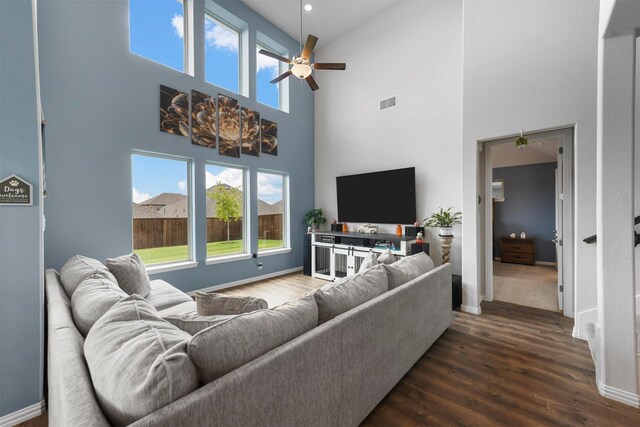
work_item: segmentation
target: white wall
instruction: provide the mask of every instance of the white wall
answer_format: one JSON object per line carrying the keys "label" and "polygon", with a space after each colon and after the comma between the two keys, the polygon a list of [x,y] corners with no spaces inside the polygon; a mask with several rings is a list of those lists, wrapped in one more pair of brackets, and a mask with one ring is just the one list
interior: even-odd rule
{"label": "white wall", "polygon": [[[460,209],[462,204],[461,160],[462,114],[462,1],[400,1],[383,13],[318,51],[316,55],[316,62],[347,62],[347,72],[318,71],[315,75],[320,87],[315,94],[315,206],[324,210],[328,219],[337,218],[335,177],[342,175],[405,167],[416,166],[417,215],[420,220],[440,206]],[[451,260],[454,272],[461,272],[461,229],[457,226]],[[438,264],[441,255],[437,233],[432,229],[427,235],[433,257]],[[378,111],[378,100],[397,94],[398,106],[382,112]],[[395,224],[383,228],[392,233]]]}
{"label": "white wall", "polygon": [[575,292],[575,307],[577,315],[596,306],[595,247],[581,243],[583,238],[595,233],[596,102],[598,1],[539,1],[529,0],[501,1],[468,1],[464,2],[464,118],[462,156],[463,212],[465,217],[462,265],[464,290],[463,303],[470,306],[479,305],[481,292],[481,266],[478,262],[478,234],[480,222],[476,220],[478,187],[477,170],[478,146],[477,141],[515,134],[522,128],[527,132],[575,124],[575,250],[576,261],[574,278],[578,286]]}

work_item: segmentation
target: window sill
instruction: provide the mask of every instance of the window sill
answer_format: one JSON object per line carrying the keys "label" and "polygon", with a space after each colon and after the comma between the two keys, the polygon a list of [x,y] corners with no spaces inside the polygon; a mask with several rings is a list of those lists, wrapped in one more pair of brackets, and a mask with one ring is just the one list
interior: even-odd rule
{"label": "window sill", "polygon": [[211,265],[223,263],[236,261],[249,259],[253,258],[251,254],[241,253],[243,254],[238,254],[208,258],[206,261],[206,265]]}
{"label": "window sill", "polygon": [[293,250],[290,248],[278,248],[276,249],[267,250],[259,251],[258,253],[258,257],[261,257],[275,255],[289,253]]}
{"label": "window sill", "polygon": [[147,274],[151,275],[170,271],[186,269],[193,268],[197,267],[199,263],[196,261],[182,261],[180,262],[176,262],[164,264],[154,265],[146,267]]}

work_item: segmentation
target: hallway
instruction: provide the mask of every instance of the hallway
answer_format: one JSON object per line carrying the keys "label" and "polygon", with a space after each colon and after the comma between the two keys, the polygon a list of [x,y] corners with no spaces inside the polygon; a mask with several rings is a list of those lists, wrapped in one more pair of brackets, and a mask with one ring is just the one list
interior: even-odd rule
{"label": "hallway", "polygon": [[559,312],[557,292],[557,271],[555,267],[538,265],[534,266],[510,264],[494,261],[493,269],[494,273],[493,287],[494,291],[494,300],[552,311]]}

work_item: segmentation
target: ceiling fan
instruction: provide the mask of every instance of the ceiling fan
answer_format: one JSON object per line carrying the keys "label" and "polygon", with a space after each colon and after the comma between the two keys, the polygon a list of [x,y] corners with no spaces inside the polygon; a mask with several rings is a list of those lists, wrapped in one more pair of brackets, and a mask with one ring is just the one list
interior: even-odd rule
{"label": "ceiling fan", "polygon": [[309,34],[305,43],[304,48],[302,48],[302,0],[300,0],[300,42],[301,52],[290,59],[264,49],[259,50],[259,53],[290,65],[292,65],[290,69],[269,82],[274,84],[279,82],[292,75],[302,80],[306,80],[313,92],[320,88],[312,75],[313,70],[346,70],[346,63],[311,63],[310,59],[318,39],[317,37]]}

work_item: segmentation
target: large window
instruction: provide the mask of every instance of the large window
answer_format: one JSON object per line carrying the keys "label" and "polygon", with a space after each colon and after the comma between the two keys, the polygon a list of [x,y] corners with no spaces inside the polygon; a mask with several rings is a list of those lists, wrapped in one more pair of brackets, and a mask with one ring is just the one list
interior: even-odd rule
{"label": "large window", "polygon": [[207,242],[207,258],[247,253],[247,243],[245,238],[247,227],[245,210],[246,204],[246,197],[245,170],[241,168],[218,164],[207,164],[206,168]]}
{"label": "large window", "polygon": [[133,250],[148,265],[192,260],[191,237],[191,204],[190,200],[191,178],[191,164],[189,160],[142,154],[132,154]]}
{"label": "large window", "polygon": [[205,29],[205,80],[208,82],[237,93],[240,93],[240,31],[209,13],[206,13],[204,23]]}
{"label": "large window", "polygon": [[185,72],[185,44],[185,28],[185,8],[182,0],[129,0],[130,38],[130,51],[147,58],[182,72]]}
{"label": "large window", "polygon": [[257,192],[258,200],[258,247],[259,251],[265,251],[280,248],[288,247],[288,176],[282,173],[261,171],[257,173],[258,188]]}

